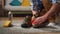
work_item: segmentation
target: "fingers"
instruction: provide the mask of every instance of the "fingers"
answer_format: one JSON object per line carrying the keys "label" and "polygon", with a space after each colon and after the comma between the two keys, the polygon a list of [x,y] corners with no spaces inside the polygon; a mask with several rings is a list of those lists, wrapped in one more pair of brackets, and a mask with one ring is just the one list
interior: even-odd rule
{"label": "fingers", "polygon": [[35,24],[39,24],[40,21],[39,20],[35,20],[33,23]]}
{"label": "fingers", "polygon": [[41,25],[42,23],[42,21],[40,20],[36,21],[38,20],[34,21],[34,24],[37,25]]}

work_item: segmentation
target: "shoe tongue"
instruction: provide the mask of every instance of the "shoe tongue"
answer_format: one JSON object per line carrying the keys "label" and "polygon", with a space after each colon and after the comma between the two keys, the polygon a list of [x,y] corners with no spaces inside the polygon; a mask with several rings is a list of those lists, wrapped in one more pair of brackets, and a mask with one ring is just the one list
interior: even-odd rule
{"label": "shoe tongue", "polygon": [[30,16],[26,16],[26,18],[30,18]]}
{"label": "shoe tongue", "polygon": [[27,21],[31,21],[31,16],[26,16],[25,19]]}
{"label": "shoe tongue", "polygon": [[28,18],[28,16],[25,17]]}

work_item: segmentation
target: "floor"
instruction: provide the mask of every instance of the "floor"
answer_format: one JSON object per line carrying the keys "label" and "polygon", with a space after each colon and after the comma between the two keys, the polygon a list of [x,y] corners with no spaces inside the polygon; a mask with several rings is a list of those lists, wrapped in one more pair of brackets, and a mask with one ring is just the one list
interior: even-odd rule
{"label": "floor", "polygon": [[3,27],[4,22],[8,20],[8,18],[4,17],[6,18],[0,18],[0,34],[48,34],[46,33],[51,34],[60,34],[60,27],[59,25],[57,29],[51,28],[41,28],[37,29],[30,27],[32,28],[21,28],[21,26],[20,26],[23,22],[24,17],[14,17],[12,21],[13,27]]}

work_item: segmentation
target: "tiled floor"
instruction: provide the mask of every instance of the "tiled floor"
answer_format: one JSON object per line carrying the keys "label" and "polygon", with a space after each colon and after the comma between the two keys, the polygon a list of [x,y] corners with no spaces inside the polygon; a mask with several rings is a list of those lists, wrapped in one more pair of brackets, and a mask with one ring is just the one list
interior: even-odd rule
{"label": "tiled floor", "polygon": [[[30,27],[32,28],[21,28],[20,26],[23,21],[24,17],[19,17],[21,18],[17,17],[19,18],[13,18],[12,24],[15,26],[11,27],[6,27],[8,28],[4,27],[3,26],[4,22],[8,20],[8,18],[0,18],[0,34],[41,34],[39,33],[43,34],[44,31],[44,34],[48,33],[49,34],[54,34],[52,33],[51,32],[60,32],[60,28],[58,29],[46,28],[41,28],[37,29]],[[55,34],[57,33],[53,33]],[[60,27],[60,26],[59,25],[59,27]],[[60,33],[58,33],[58,34],[59,34]]]}

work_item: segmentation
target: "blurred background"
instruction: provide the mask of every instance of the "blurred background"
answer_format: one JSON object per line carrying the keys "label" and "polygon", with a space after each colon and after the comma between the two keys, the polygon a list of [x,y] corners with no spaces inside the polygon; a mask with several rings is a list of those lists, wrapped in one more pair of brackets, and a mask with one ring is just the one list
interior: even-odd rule
{"label": "blurred background", "polygon": [[0,17],[2,17],[2,0],[0,0]]}
{"label": "blurred background", "polygon": [[[19,17],[19,16],[33,15],[31,14],[31,6],[29,5],[29,6],[20,6],[20,4],[17,1],[16,4],[19,4],[15,6],[9,5],[9,3],[15,3],[16,0],[0,0],[0,17],[7,17],[8,16],[8,13],[9,11],[12,11],[14,14],[13,14],[15,17]],[[22,3],[25,4],[23,3],[24,1],[23,0],[18,0],[22,4]],[[29,4],[31,0],[29,0]],[[16,7],[16,6],[18,6]],[[15,4],[14,4],[15,5]],[[19,6],[18,5],[19,5]],[[15,10],[16,10],[16,11]]]}
{"label": "blurred background", "polygon": [[[56,29],[50,29],[49,27],[48,29],[45,28],[45,29],[43,28],[43,29],[42,28],[41,29],[33,29],[33,28],[30,29],[28,28],[28,29],[24,29],[20,27],[20,26],[23,21],[24,20],[25,16],[29,15],[29,16],[32,16],[31,4],[32,5],[31,0],[28,1],[28,0],[0,0],[0,34],[33,34],[34,33],[34,34],[39,34],[40,32],[48,32],[48,31],[51,31],[51,32],[57,32],[57,31],[60,32],[60,28],[56,30]],[[12,12],[14,18],[12,19],[12,24],[15,25],[14,27],[8,27],[8,28],[3,27],[3,24],[5,23],[5,21],[7,21],[8,20],[8,13],[9,11]],[[56,19],[56,23],[59,24],[59,27],[60,27],[60,13],[59,13],[54,16],[58,19]],[[50,34],[49,32],[48,34]],[[26,2],[27,2],[27,3]],[[27,31],[28,31],[28,32]],[[42,33],[43,34],[43,33]],[[44,33],[45,34],[45,33]],[[52,34],[53,34],[53,33]]]}

